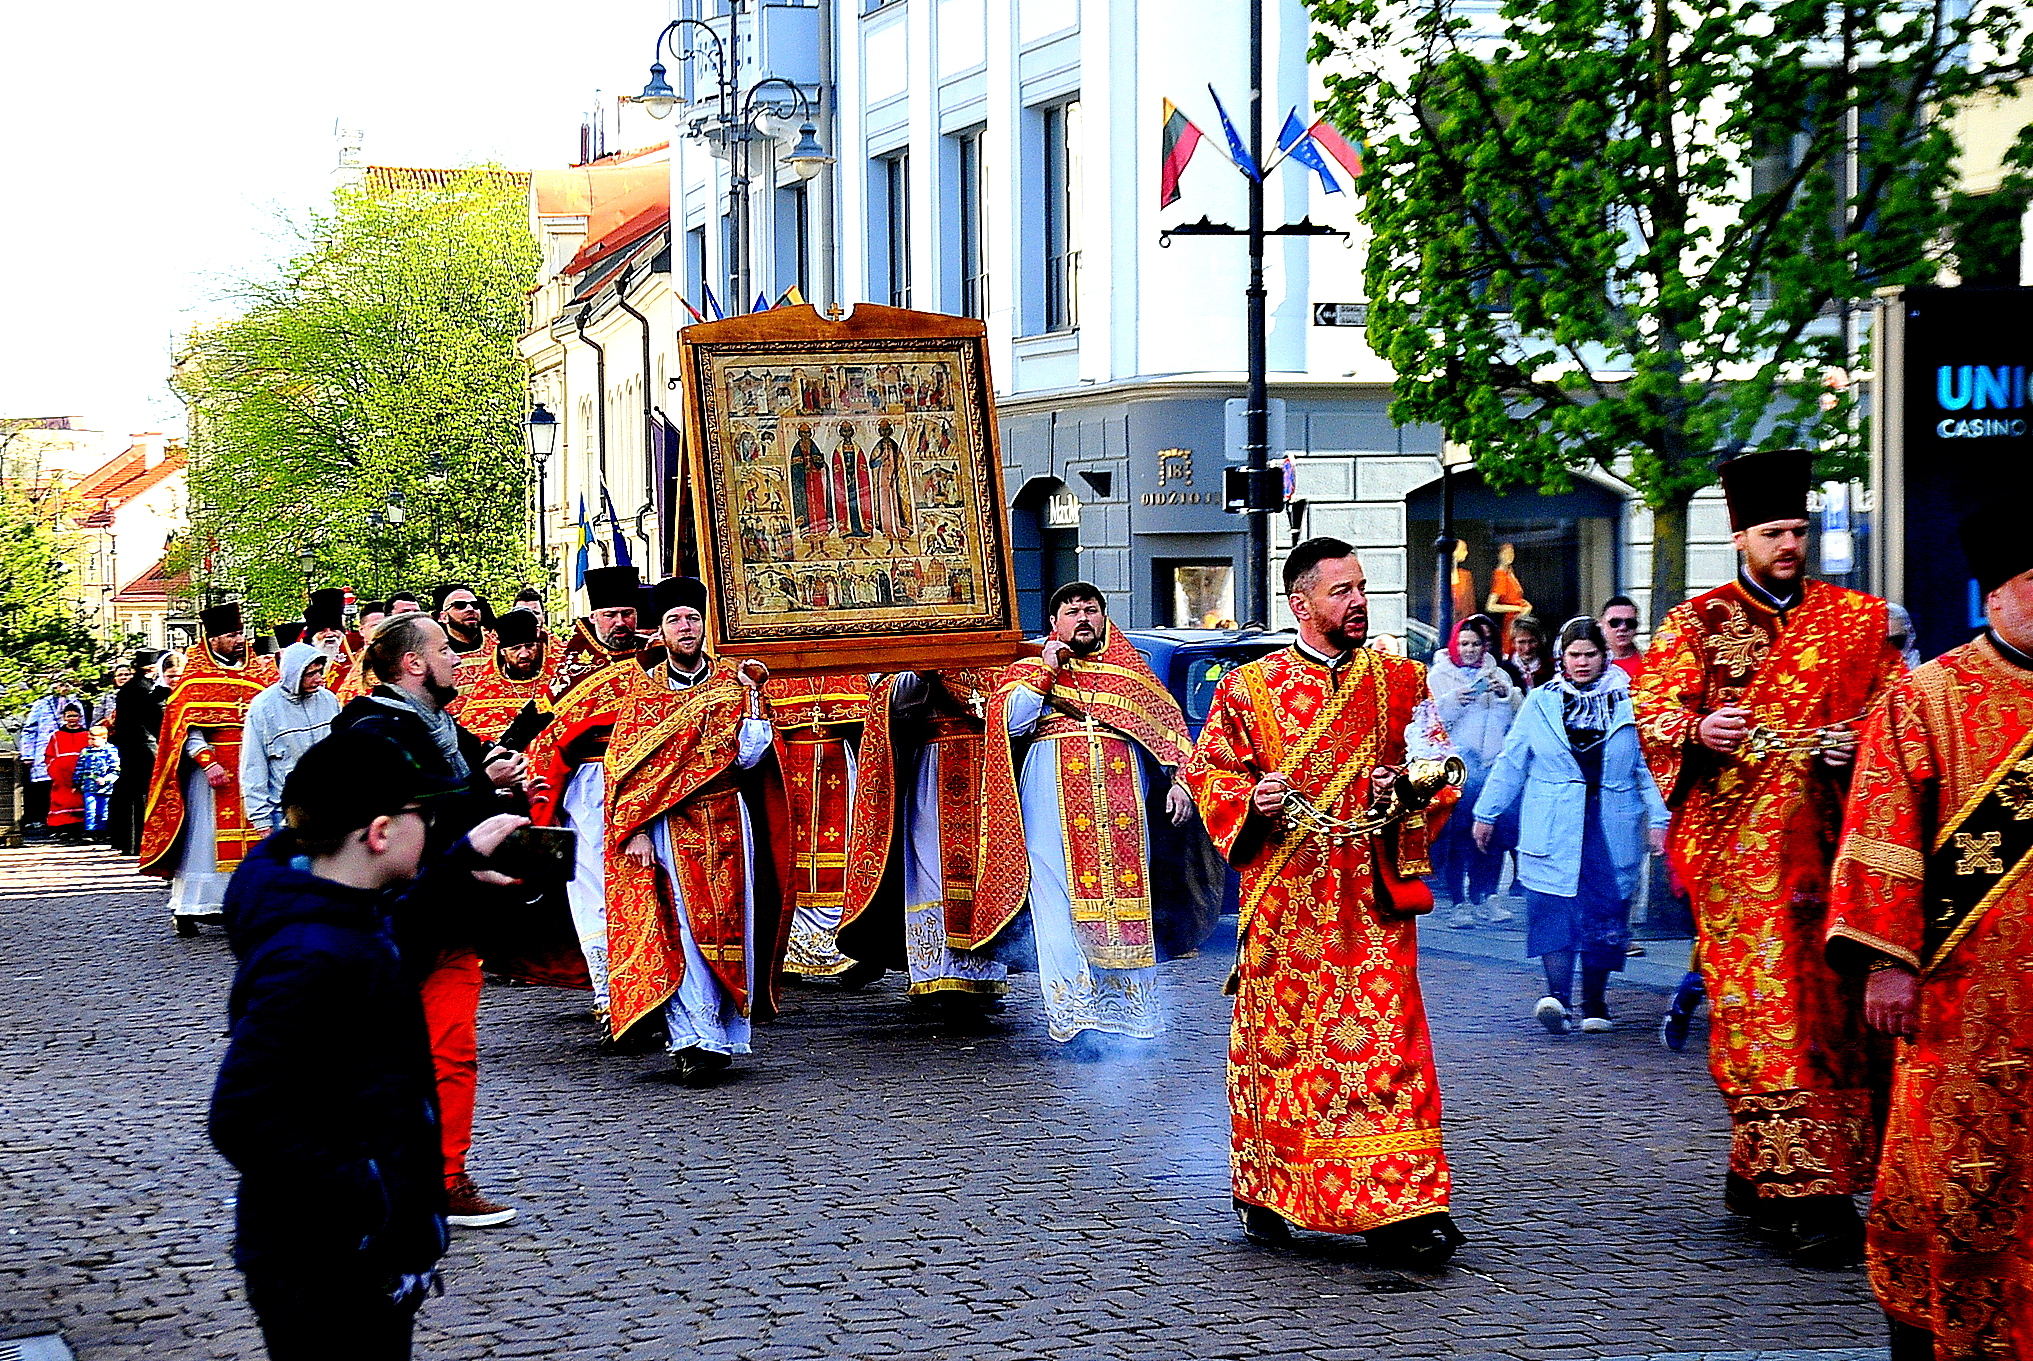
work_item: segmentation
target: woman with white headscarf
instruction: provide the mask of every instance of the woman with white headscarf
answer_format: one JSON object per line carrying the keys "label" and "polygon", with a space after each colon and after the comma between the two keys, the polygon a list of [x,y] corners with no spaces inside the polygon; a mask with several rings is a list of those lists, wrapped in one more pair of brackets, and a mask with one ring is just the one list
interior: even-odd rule
{"label": "woman with white headscarf", "polygon": [[1473,809],[1475,842],[1487,846],[1500,816],[1521,803],[1517,874],[1527,905],[1527,953],[1543,960],[1547,987],[1533,1014],[1551,1032],[1564,1035],[1574,1028],[1570,1017],[1574,968],[1578,958],[1582,970],[1583,1033],[1612,1030],[1604,993],[1608,975],[1623,968],[1629,939],[1629,905],[1648,846],[1655,855],[1663,849],[1670,816],[1642,754],[1628,687],[1608,678],[1607,643],[1594,619],[1581,615],[1561,627],[1556,646],[1557,676],[1530,694]]}

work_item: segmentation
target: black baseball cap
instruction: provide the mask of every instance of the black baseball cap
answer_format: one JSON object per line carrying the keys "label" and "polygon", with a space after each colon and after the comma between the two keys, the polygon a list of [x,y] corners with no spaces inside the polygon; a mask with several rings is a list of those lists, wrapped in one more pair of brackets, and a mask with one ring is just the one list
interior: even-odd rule
{"label": "black baseball cap", "polygon": [[347,730],[329,735],[307,750],[285,781],[281,801],[288,828],[310,839],[337,839],[366,826],[378,817],[391,815],[414,804],[425,805],[461,790],[458,782],[420,769],[398,745],[376,735]]}

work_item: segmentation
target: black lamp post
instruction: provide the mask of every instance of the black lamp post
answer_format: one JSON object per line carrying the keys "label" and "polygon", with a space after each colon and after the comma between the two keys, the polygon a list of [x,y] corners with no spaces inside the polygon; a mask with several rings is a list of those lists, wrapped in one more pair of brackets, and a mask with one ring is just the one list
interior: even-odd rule
{"label": "black lamp post", "polygon": [[555,452],[558,429],[557,419],[544,403],[538,401],[533,407],[523,426],[526,447],[532,463],[536,514],[539,539],[539,560],[547,564],[547,507],[545,491],[545,473],[547,462]]}
{"label": "black lamp post", "polygon": [[[702,49],[692,39],[693,29],[705,34],[714,71],[717,111],[695,118],[690,134],[725,147],[729,161],[729,217],[732,226],[725,312],[735,316],[750,311],[749,191],[752,176],[747,148],[760,134],[758,120],[765,114],[784,120],[800,118],[799,139],[783,161],[802,179],[809,181],[833,161],[818,141],[811,100],[796,83],[771,75],[758,80],[744,93],[737,92],[738,24],[731,15],[725,43],[711,25],[699,19],[677,19],[666,25],[655,42],[649,80],[636,100],[656,119],[667,118],[682,100],[669,82],[661,59],[667,48],[677,62],[695,61]],[[687,46],[680,52],[676,40],[684,34]]]}

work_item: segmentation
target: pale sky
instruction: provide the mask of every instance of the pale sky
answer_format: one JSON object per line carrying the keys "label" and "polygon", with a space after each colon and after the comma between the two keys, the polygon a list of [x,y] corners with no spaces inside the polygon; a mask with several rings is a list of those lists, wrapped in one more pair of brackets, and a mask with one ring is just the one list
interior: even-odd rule
{"label": "pale sky", "polygon": [[182,409],[164,384],[174,337],[193,320],[220,314],[221,278],[287,254],[276,212],[296,213],[327,200],[337,155],[333,123],[363,130],[366,163],[442,167],[489,160],[520,170],[575,161],[580,122],[600,89],[612,123],[614,94],[640,90],[668,0],[495,1],[486,5],[442,0],[358,0],[332,7],[231,0],[77,0],[0,6],[0,299],[0,416],[70,415],[115,434],[182,427]]}

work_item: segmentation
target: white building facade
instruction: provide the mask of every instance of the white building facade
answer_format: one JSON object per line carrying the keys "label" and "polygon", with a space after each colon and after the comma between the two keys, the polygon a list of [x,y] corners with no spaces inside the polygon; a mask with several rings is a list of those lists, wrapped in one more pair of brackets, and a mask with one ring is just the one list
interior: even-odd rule
{"label": "white building facade", "polygon": [[[798,293],[823,309],[865,301],[980,317],[989,337],[1025,626],[1038,628],[1045,594],[1075,576],[1102,587],[1116,617],[1134,628],[1241,619],[1246,525],[1223,507],[1223,469],[1243,459],[1246,243],[1242,236],[1162,236],[1187,223],[1246,224],[1246,180],[1229,164],[1210,84],[1246,136],[1249,87],[1248,6],[1241,0],[1185,6],[1148,0],[832,0],[820,4],[674,0],[670,81],[686,99],[671,115],[671,284],[708,317]],[[1414,636],[1433,614],[1442,432],[1389,419],[1389,369],[1369,348],[1361,325],[1363,244],[1353,192],[1328,193],[1314,174],[1288,161],[1266,176],[1266,226],[1307,223],[1352,234],[1274,236],[1266,256],[1272,463],[1290,455],[1303,515],[1273,518],[1271,573],[1297,535],[1336,534],[1361,548],[1371,585],[1372,632]],[[1481,600],[1500,544],[1511,543],[1533,611],[1554,625],[1622,589],[1646,604],[1650,519],[1620,483],[1593,477],[1562,497],[1489,493],[1472,474],[1456,477],[1456,523]],[[1269,148],[1290,109],[1308,124],[1324,91],[1306,57],[1312,29],[1299,0],[1267,0],[1263,139]],[[733,35],[737,108],[779,103],[786,117],[759,116],[731,159],[710,132],[717,109],[712,54]],[[1693,510],[1688,585],[1700,590],[1734,571],[1719,503],[1707,494]],[[1161,108],[1168,98],[1205,134],[1172,206],[1160,208]],[[786,160],[808,116],[833,164],[807,180]],[[730,189],[746,150],[746,251],[738,259]],[[1274,588],[1271,625],[1289,621]]]}

